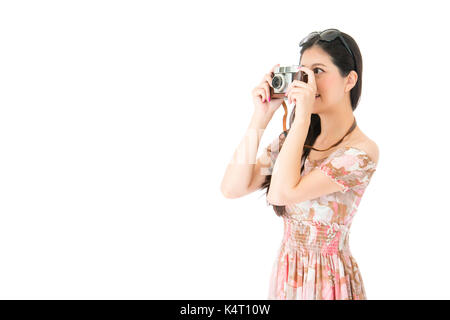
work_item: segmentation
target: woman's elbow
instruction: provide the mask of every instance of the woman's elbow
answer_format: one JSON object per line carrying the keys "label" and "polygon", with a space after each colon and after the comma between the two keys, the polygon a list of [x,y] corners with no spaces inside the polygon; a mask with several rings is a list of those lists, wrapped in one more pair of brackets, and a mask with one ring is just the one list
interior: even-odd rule
{"label": "woman's elbow", "polygon": [[281,206],[285,205],[285,197],[284,197],[282,192],[278,191],[273,191],[273,189],[269,189],[268,195],[267,196],[267,200],[270,204],[274,205]]}

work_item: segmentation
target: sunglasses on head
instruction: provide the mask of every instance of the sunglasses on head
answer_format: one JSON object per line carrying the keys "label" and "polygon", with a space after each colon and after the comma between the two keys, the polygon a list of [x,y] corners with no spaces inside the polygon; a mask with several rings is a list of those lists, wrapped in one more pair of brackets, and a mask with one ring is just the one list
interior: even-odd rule
{"label": "sunglasses on head", "polygon": [[299,46],[303,46],[303,44],[311,39],[316,36],[319,35],[319,39],[325,41],[330,42],[336,39],[337,38],[339,38],[345,47],[347,51],[351,54],[354,62],[355,68],[356,66],[356,60],[353,53],[350,49],[341,33],[338,29],[327,29],[321,32],[314,31],[316,32],[311,32],[310,34],[300,41]]}

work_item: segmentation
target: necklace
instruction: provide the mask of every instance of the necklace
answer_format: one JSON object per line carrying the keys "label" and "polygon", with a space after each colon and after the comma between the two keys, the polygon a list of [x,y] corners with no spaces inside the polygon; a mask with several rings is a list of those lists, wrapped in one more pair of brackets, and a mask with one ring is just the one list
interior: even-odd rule
{"label": "necklace", "polygon": [[317,151],[326,151],[337,145],[349,134],[356,128],[356,119],[354,116],[354,120],[353,123],[347,132],[339,141],[328,148],[324,150],[320,150],[313,147],[309,145],[305,145],[303,146]]}

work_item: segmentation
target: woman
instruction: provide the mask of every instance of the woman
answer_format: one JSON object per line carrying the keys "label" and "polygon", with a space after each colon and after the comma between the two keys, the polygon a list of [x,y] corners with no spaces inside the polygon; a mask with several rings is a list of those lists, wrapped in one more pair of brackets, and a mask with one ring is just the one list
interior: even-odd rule
{"label": "woman", "polygon": [[273,68],[252,92],[255,110],[247,133],[259,132],[251,144],[243,140],[234,154],[238,158],[247,151],[250,157],[245,165],[229,164],[222,183],[222,191],[227,198],[237,198],[260,189],[266,189],[267,202],[272,205],[277,215],[284,219],[284,237],[273,266],[269,291],[269,299],[367,299],[359,268],[349,249],[349,230],[358,206],[378,163],[379,151],[377,145],[363,133],[357,125],[353,112],[356,108],[361,94],[362,74],[362,57],[359,49],[352,37],[336,29],[328,29],[320,33],[313,32],[300,42],[300,69],[308,75],[307,83],[295,79],[286,91],[287,102],[295,104],[289,123],[290,127],[272,142],[254,164],[252,163],[259,145],[259,133],[264,130],[284,99],[271,99],[270,90]]}

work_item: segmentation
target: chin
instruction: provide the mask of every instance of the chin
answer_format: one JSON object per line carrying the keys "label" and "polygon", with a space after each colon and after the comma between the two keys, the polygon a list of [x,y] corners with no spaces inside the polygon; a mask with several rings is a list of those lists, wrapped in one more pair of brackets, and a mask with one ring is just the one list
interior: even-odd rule
{"label": "chin", "polygon": [[320,104],[316,103],[313,105],[312,112],[312,113],[317,114],[319,114],[323,112],[323,104]]}

